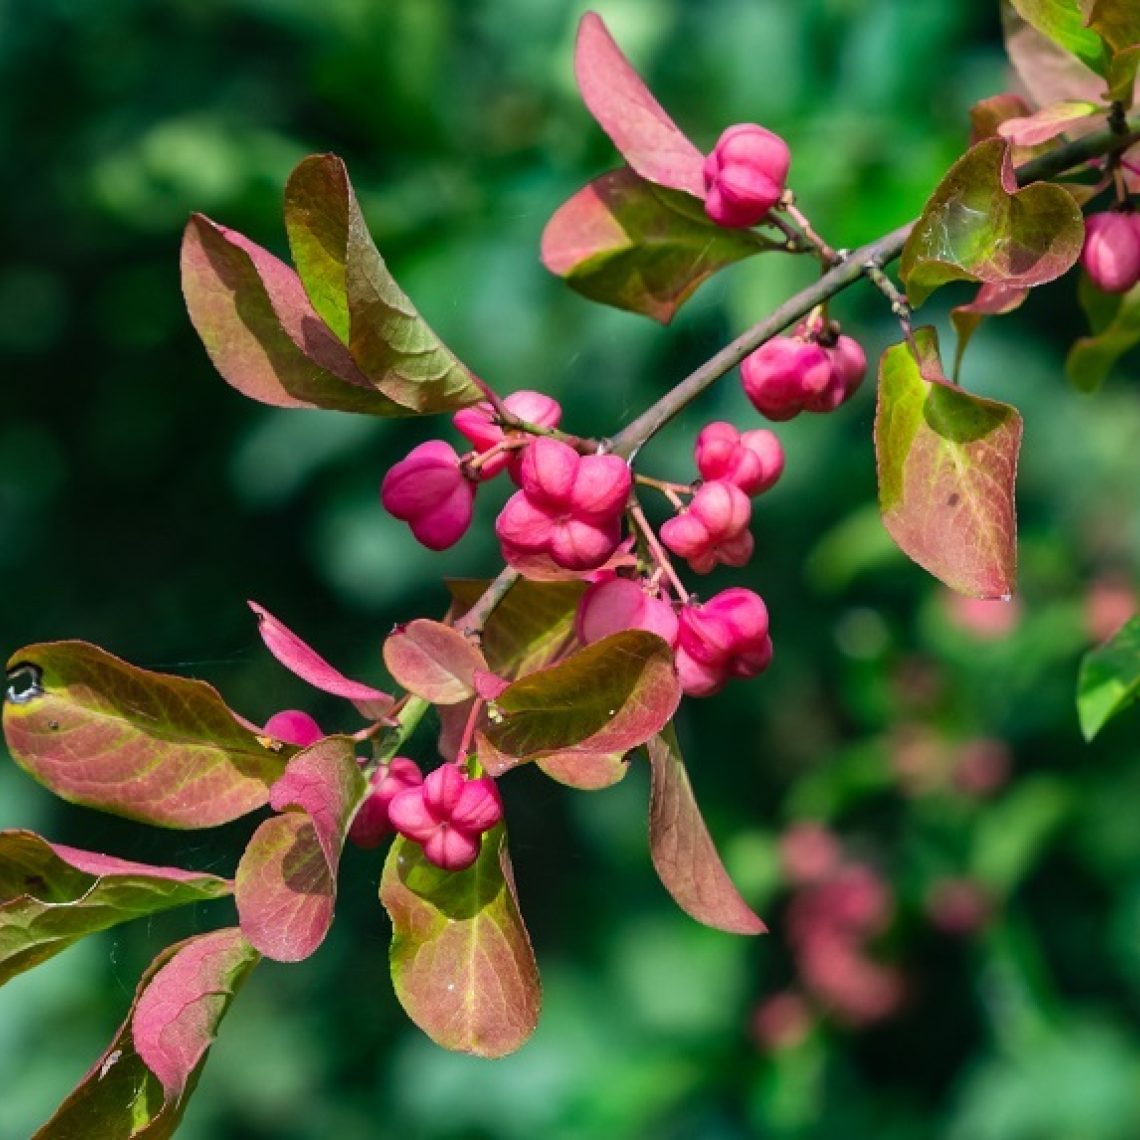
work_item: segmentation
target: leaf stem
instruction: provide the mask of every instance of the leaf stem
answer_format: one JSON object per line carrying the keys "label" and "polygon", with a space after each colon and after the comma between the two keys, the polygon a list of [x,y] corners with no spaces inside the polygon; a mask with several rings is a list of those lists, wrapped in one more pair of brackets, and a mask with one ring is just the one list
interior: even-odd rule
{"label": "leaf stem", "polygon": [[372,761],[364,767],[370,773],[383,764],[388,762],[398,754],[406,742],[413,734],[431,705],[427,700],[416,695],[408,694],[397,717],[397,726],[394,732],[380,739],[376,744]]}
{"label": "leaf stem", "polygon": [[810,220],[797,206],[794,192],[789,189],[784,192],[777,207],[787,213],[799,228],[802,237],[816,253],[823,265],[829,269],[839,264],[844,260],[844,256],[829,245],[814,228]]}

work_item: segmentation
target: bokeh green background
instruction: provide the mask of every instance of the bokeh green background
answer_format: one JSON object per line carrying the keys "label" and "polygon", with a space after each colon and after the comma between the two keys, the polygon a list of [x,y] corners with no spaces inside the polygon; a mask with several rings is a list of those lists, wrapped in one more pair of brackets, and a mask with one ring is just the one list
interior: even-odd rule
{"label": "bokeh green background", "polygon": [[[839,413],[780,426],[789,470],[756,510],[757,560],[732,580],[757,588],[771,604],[777,659],[766,677],[686,708],[680,723],[696,789],[733,874],[773,927],[766,939],[736,939],[691,923],[656,885],[645,850],[646,776],[640,764],[618,788],[586,796],[522,771],[505,786],[519,887],[546,983],[545,1014],[531,1044],[496,1064],[444,1054],[409,1026],[391,996],[376,854],[349,851],[335,932],[309,963],[260,966],[227,1019],[181,1133],[189,1138],[827,1137],[848,1140],[1126,1140],[1140,1135],[1140,720],[1125,718],[1091,748],[1079,742],[1072,699],[1077,659],[1103,629],[1096,607],[1135,584],[1140,556],[1140,406],[1135,359],[1094,400],[1071,393],[1062,374],[1063,348],[1081,328],[1071,279],[976,336],[963,381],[1023,408],[1027,434],[1020,477],[1021,597],[1009,631],[982,633],[885,539],[874,508],[873,383]],[[0,355],[0,629],[5,654],[35,640],[85,637],[136,663],[211,680],[243,714],[260,721],[283,706],[307,706],[328,728],[349,727],[339,704],[316,697],[266,657],[244,599],[257,598],[349,672],[380,681],[379,643],[392,622],[443,610],[442,576],[495,572],[490,525],[501,490],[483,493],[476,528],[455,550],[431,556],[378,507],[377,484],[395,458],[446,426],[273,410],[246,402],[214,375],[180,305],[176,249],[187,212],[198,209],[282,253],[281,185],[300,156],[329,149],[345,156],[376,239],[397,277],[450,347],[501,391],[538,386],[562,400],[573,431],[609,433],[813,274],[796,259],[758,257],[705,286],[669,330],[582,301],[538,266],[538,239],[551,210],[614,155],[576,98],[569,60],[580,5],[544,0],[0,0]],[[965,142],[970,102],[1008,87],[995,3],[897,0],[599,0],[597,6],[680,123],[706,147],[730,121],[759,120],[789,138],[799,200],[834,245],[855,245],[909,218]],[[795,981],[776,840],[792,820],[821,820],[892,885],[895,917],[873,952],[906,978],[906,1001],[890,1019],[858,1029],[823,1007],[805,1039],[774,1049],[755,1039],[756,1006]],[[164,942],[229,920],[222,902],[95,936],[0,991],[0,1138],[29,1136],[97,1055],[123,1015],[139,972]],[[153,832],[61,805],[5,760],[0,769],[0,823],[123,856],[228,870],[247,827],[183,834]],[[651,447],[649,467],[688,480],[691,437],[710,417],[757,423],[730,377]],[[930,890],[944,876],[970,876],[990,897],[992,918],[968,938],[941,934],[928,919]],[[975,739],[1002,741],[1012,757],[1011,782],[985,798],[955,790],[945,765]],[[855,289],[834,307],[876,358],[895,332],[878,296]]]}

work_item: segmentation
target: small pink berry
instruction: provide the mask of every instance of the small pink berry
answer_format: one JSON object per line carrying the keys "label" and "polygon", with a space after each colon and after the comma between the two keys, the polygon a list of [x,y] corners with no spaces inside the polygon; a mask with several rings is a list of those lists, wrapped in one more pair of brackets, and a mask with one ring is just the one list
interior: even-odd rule
{"label": "small pink berry", "polygon": [[359,847],[369,849],[378,846],[384,837],[394,830],[389,814],[389,807],[395,796],[404,791],[422,785],[423,777],[415,762],[405,757],[395,757],[387,765],[382,765],[372,773],[370,790],[353,820],[348,833],[348,838]]}
{"label": "small pink berry", "polygon": [[502,817],[502,806],[494,781],[487,777],[471,779],[455,764],[446,764],[427,775],[422,785],[398,792],[389,805],[389,818],[398,832],[423,847],[425,856],[433,864],[449,871],[459,871],[471,866],[478,857],[482,834],[494,827]]}
{"label": "small pink berry", "polygon": [[781,336],[768,341],[741,362],[741,378],[746,395],[761,414],[774,421],[789,420],[801,412],[811,399],[821,396],[827,389],[832,377],[832,363],[824,349],[816,342]]}
{"label": "small pink berry", "polygon": [[456,451],[445,441],[434,440],[419,445],[388,471],[382,483],[381,498],[384,507],[396,518],[408,523],[416,539],[431,550],[443,550],[457,542],[469,527],[473,512],[475,485],[463,474]]}
{"label": "small pink berry", "polygon": [[[490,403],[482,402],[456,412],[453,417],[454,426],[473,446],[478,453],[484,453],[505,442],[507,434],[494,420],[494,411]],[[561,420],[562,409],[558,401],[542,393],[529,390],[520,390],[505,397],[504,404],[509,411],[523,421],[543,427],[556,428]],[[479,479],[484,480],[492,478],[512,463],[517,464],[520,458],[518,451],[501,453],[479,467]]]}
{"label": "small pink berry", "polygon": [[768,631],[768,613],[762,599],[751,591],[738,587],[723,591],[703,603],[690,602],[681,609],[675,659],[682,687],[689,696],[708,696],[716,692],[732,677],[747,678],[756,676],[769,666],[772,655],[772,645]]}
{"label": "small pink berry", "polygon": [[823,345],[832,368],[828,384],[824,391],[806,401],[804,406],[807,411],[821,413],[833,411],[853,396],[865,377],[867,364],[865,354],[857,341],[845,335],[840,335],[833,345]]}
{"label": "small pink berry", "polygon": [[267,736],[305,749],[323,738],[325,734],[314,719],[308,714],[300,710],[288,709],[274,714],[265,724],[264,731]]}
{"label": "small pink berry", "polygon": [[737,124],[726,129],[705,161],[703,172],[707,194],[705,204],[706,213],[714,222],[725,227],[740,228],[751,226],[761,221],[778,201],[783,191],[790,163],[790,151],[784,140],[769,130],[754,124]]}
{"label": "small pink berry", "polygon": [[654,633],[672,645],[677,636],[678,620],[671,606],[659,597],[647,593],[640,583],[627,578],[615,577],[590,585],[580,600],[575,621],[576,634],[581,644],[589,644],[610,635],[624,630],[639,629]]}
{"label": "small pink berry", "polygon": [[1096,288],[1107,293],[1125,293],[1140,281],[1140,217],[1131,211],[1110,210],[1086,217],[1084,244],[1081,255],[1081,263]]}
{"label": "small pink berry", "polygon": [[726,480],[714,480],[699,487],[686,511],[665,522],[660,529],[661,541],[673,552],[687,559],[695,573],[707,573],[720,563],[736,567],[746,565],[753,552],[753,538],[748,529],[751,518],[751,504],[746,494],[735,484]]}
{"label": "small pink berry", "polygon": [[496,522],[496,532],[508,562],[517,561],[520,556],[546,554],[560,567],[572,571],[594,570],[603,565],[615,552],[621,540],[621,517],[633,481],[626,462],[615,455],[581,455],[560,441],[540,436],[527,448],[519,469],[520,490],[508,501]]}
{"label": "small pink berry", "polygon": [[712,422],[703,429],[696,440],[694,456],[699,473],[704,480],[726,480],[734,484],[747,495],[756,495],[772,487],[782,474],[785,460],[782,446],[774,433],[766,429],[756,429],[741,433],[732,424],[725,422]]}

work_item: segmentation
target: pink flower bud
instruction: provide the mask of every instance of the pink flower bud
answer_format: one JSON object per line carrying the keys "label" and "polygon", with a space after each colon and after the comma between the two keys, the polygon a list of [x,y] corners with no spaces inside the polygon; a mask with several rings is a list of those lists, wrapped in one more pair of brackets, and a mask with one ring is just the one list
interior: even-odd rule
{"label": "pink flower bud", "polygon": [[382,483],[381,498],[384,507],[396,518],[408,523],[416,539],[428,549],[442,550],[456,543],[468,528],[472,519],[475,487],[464,475],[455,450],[445,441],[433,440],[420,445],[389,470]]}
{"label": "pink flower bud", "polygon": [[746,395],[760,413],[775,421],[789,420],[801,412],[809,401],[825,392],[831,380],[833,364],[820,344],[791,337],[776,337],[764,344],[741,363],[741,378]]}
{"label": "pink flower bud", "polygon": [[607,561],[621,541],[621,514],[627,500],[632,481],[628,466],[621,458],[611,455],[582,456],[562,442],[541,436],[527,448],[518,472],[521,489],[507,503],[496,521],[496,531],[508,562],[519,561],[529,555],[547,554],[558,566],[571,571],[594,570]]}
{"label": "pink flower bud", "polygon": [[376,769],[372,774],[370,791],[358,810],[348,832],[348,838],[359,847],[369,849],[378,846],[384,837],[394,830],[389,814],[389,807],[395,796],[404,791],[422,784],[423,778],[418,766],[410,759],[396,756],[391,762]]}
{"label": "pink flower bud", "polygon": [[768,614],[762,598],[745,588],[731,588],[714,596],[704,603],[689,603],[681,609],[675,659],[682,687],[689,696],[712,696],[731,677],[747,678],[757,675],[769,666],[772,655],[772,646],[768,631]]}
{"label": "pink flower bud", "polygon": [[426,858],[435,865],[450,871],[462,870],[472,865],[478,857],[482,834],[494,827],[502,817],[502,806],[494,781],[487,777],[471,779],[455,764],[446,764],[427,775],[422,785],[398,793],[389,804],[389,817],[396,830],[423,847]]}
{"label": "pink flower bud", "polygon": [[678,620],[671,606],[659,597],[648,594],[640,583],[626,578],[614,577],[590,586],[580,600],[575,623],[577,639],[586,645],[623,630],[642,629],[656,634],[672,645],[677,636]]}
{"label": "pink flower bud", "polygon": [[[483,454],[506,440],[506,434],[501,426],[494,422],[494,411],[490,403],[482,402],[470,407],[462,409],[453,415],[453,422],[458,431],[471,442],[476,451]],[[505,407],[519,419],[538,426],[550,428],[557,427],[561,419],[562,409],[558,401],[542,393],[529,390],[522,390],[509,394],[504,400]],[[512,462],[518,463],[518,452],[504,452],[479,467],[479,478],[485,480],[494,477]]]}
{"label": "pink flower bud", "polygon": [[784,466],[784,453],[781,445],[774,433],[766,429],[756,429],[741,433],[730,423],[714,422],[707,425],[698,436],[694,450],[694,456],[700,476],[706,480],[726,480],[736,485],[747,495],[755,495],[772,487],[781,476]]}
{"label": "pink flower bud", "polygon": [[847,335],[840,335],[834,345],[823,345],[831,366],[831,373],[827,387],[819,394],[805,401],[804,408],[813,413],[826,413],[834,410],[847,401],[861,385],[866,372],[866,357],[859,343]]}
{"label": "pink flower bud", "polygon": [[323,738],[325,734],[314,719],[304,711],[288,709],[274,714],[265,724],[264,731],[267,736],[305,749]]}
{"label": "pink flower bud", "polygon": [[776,134],[755,124],[737,124],[726,129],[705,161],[703,173],[707,193],[705,207],[707,215],[719,225],[736,228],[752,226],[762,220],[781,197],[790,164],[790,153],[786,143]]}
{"label": "pink flower bud", "polygon": [[751,504],[746,494],[733,483],[726,480],[715,480],[704,484],[696,491],[687,510],[664,523],[660,529],[661,541],[673,552],[687,559],[695,572],[707,573],[719,564],[744,566],[753,553],[753,540],[748,528],[751,517]]}
{"label": "pink flower bud", "polygon": [[1108,293],[1125,293],[1140,281],[1140,217],[1130,211],[1111,210],[1086,217],[1085,238],[1080,261],[1096,289]]}

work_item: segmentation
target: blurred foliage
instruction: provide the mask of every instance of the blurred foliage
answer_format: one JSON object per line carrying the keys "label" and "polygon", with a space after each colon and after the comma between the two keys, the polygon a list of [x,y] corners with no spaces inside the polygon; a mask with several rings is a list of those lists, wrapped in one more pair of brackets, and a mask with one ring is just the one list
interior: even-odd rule
{"label": "blurred foliage", "polygon": [[[546,1009],[534,1041],[494,1065],[440,1052],[408,1025],[391,996],[375,854],[349,852],[334,935],[311,962],[258,969],[227,1020],[181,1134],[189,1138],[443,1137],[843,1137],[847,1140],[1123,1140],[1140,1134],[1140,763],[1136,716],[1121,716],[1089,748],[1080,743],[1073,698],[1078,656],[1128,615],[1140,563],[1137,365],[1127,359],[1094,399],[1071,392],[1062,373],[1063,349],[1082,331],[1071,279],[976,334],[962,382],[1023,409],[1020,599],[999,612],[957,603],[892,548],[875,513],[870,389],[837,414],[782,425],[789,471],[757,508],[757,558],[745,581],[770,601],[777,653],[765,678],[687,707],[680,726],[696,789],[731,869],[773,930],[762,940],[736,939],[698,927],[674,909],[653,878],[645,848],[646,772],[604,793],[573,794],[526,770],[504,781],[520,890],[546,983]],[[0,0],[3,414],[0,418],[0,621],[5,646],[83,636],[138,664],[207,678],[251,719],[302,704],[332,729],[336,713],[264,654],[243,599],[256,597],[350,673],[382,681],[378,643],[392,622],[444,610],[443,575],[494,573],[494,491],[480,500],[482,522],[455,551],[431,556],[378,508],[377,487],[386,466],[440,427],[271,410],[247,403],[215,377],[183,314],[176,267],[180,227],[198,209],[282,253],[281,185],[301,155],[330,150],[345,156],[376,239],[400,282],[451,348],[500,389],[540,386],[563,400],[572,430],[608,433],[811,276],[811,266],[772,255],[735,267],[701,290],[669,330],[585,302],[538,267],[538,234],[556,205],[614,158],[573,92],[570,48],[581,5],[525,0],[99,0]],[[856,245],[911,217],[965,142],[970,102],[1007,86],[995,5],[897,0],[598,0],[597,6],[684,129],[706,146],[729,121],[756,119],[789,138],[799,201],[834,245]],[[0,991],[2,1134],[23,1137],[45,1118],[114,1033],[140,971],[162,944],[225,919],[203,907],[94,937]],[[886,877],[893,915],[873,949],[904,981],[893,1015],[864,1027],[817,1003],[800,1030],[773,1041],[755,1011],[797,977],[777,838],[792,820],[825,822],[853,859]],[[61,805],[6,762],[0,769],[0,823],[127,857],[229,871],[247,827],[161,834]],[[653,469],[689,479],[691,437],[709,417],[754,421],[731,379],[690,410],[647,453]],[[947,934],[930,916],[937,883],[966,877],[988,906],[973,934]],[[895,334],[878,297],[856,289],[833,306],[875,358]],[[936,319],[968,294],[949,287]]]}

